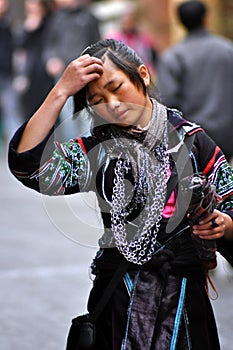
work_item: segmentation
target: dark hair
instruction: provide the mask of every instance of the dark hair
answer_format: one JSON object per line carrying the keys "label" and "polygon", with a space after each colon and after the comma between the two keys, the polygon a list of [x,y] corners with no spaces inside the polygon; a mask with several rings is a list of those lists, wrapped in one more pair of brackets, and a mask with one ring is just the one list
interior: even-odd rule
{"label": "dark hair", "polygon": [[182,23],[189,31],[195,29],[199,28],[203,26],[203,21],[205,14],[206,16],[207,9],[206,5],[202,2],[197,0],[191,0],[180,4],[177,9],[178,14]]}
{"label": "dark hair", "polygon": [[[135,51],[122,42],[114,39],[105,39],[101,40],[84,50],[81,55],[88,54],[91,56],[94,56],[101,59],[106,56],[119,68],[127,75],[130,80],[138,89],[142,88],[145,95],[147,92],[147,88],[145,85],[143,80],[138,72],[138,67],[144,63],[138,55],[137,55]],[[86,96],[86,86],[74,95],[74,113],[76,113],[84,108],[88,107]]]}
{"label": "dark hair", "polygon": [[52,13],[55,7],[55,3],[54,0],[41,0],[41,3],[44,8],[44,9],[48,14]]}

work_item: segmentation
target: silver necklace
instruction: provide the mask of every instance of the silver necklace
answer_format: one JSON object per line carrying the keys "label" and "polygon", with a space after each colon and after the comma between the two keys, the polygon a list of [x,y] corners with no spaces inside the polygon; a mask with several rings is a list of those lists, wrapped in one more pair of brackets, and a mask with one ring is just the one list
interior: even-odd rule
{"label": "silver necklace", "polygon": [[[139,265],[142,265],[151,259],[155,251],[155,246],[157,242],[157,234],[159,230],[163,210],[165,202],[166,192],[167,177],[169,165],[169,160],[167,152],[167,112],[165,107],[161,105],[157,106],[156,102],[150,130],[157,130],[157,134],[150,132],[146,137],[142,144],[135,140],[129,140],[125,143],[122,139],[115,139],[116,148],[121,149],[121,153],[118,155],[116,165],[114,170],[115,174],[110,214],[111,214],[111,230],[115,240],[116,246],[121,254],[129,261]],[[127,238],[127,215],[130,214],[126,211],[127,201],[125,179],[125,175],[129,172],[132,159],[136,155],[137,159],[133,167],[137,167],[136,173],[137,177],[135,184],[136,200],[144,202],[144,206],[139,219],[134,238],[129,241]],[[154,141],[156,138],[156,146]]]}

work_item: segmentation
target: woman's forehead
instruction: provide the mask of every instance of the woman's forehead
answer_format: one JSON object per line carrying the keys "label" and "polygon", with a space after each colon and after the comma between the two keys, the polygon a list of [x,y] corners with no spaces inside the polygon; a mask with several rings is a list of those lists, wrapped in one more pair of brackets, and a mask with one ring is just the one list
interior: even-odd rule
{"label": "woman's forehead", "polygon": [[97,79],[96,80],[89,83],[87,87],[88,94],[92,94],[93,91],[99,88],[107,89],[109,87],[115,82],[119,80],[119,78],[124,76],[126,79],[127,77],[123,71],[118,67],[108,58],[107,57],[105,61],[103,64],[103,72],[101,76]]}

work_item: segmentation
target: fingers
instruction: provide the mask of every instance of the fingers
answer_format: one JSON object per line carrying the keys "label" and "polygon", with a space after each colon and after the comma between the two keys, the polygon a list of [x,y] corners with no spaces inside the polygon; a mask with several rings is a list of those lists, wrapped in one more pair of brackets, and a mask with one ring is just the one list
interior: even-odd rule
{"label": "fingers", "polygon": [[74,66],[72,68],[75,70],[77,70],[84,74],[91,74],[96,73],[99,75],[103,73],[103,62],[99,59],[95,57],[92,57],[88,55],[83,55],[85,56],[82,56],[70,63]]}
{"label": "fingers", "polygon": [[85,86],[92,81],[98,79],[102,75],[103,71],[103,64],[101,60],[95,57],[92,57],[88,55],[84,55],[74,60],[68,65],[63,74],[59,82],[59,87],[62,92],[68,96],[72,96],[73,95],[80,90]]}
{"label": "fingers", "polygon": [[212,214],[203,220],[197,225],[192,226],[192,232],[193,234],[198,236],[203,239],[209,240],[214,239],[218,239],[224,236],[225,228],[225,221],[223,216],[221,212],[217,210],[215,210]]}

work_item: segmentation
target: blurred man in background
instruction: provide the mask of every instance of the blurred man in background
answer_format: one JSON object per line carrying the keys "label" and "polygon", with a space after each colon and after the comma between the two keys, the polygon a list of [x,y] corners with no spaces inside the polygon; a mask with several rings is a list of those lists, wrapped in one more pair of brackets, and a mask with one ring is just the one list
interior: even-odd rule
{"label": "blurred man in background", "polygon": [[206,29],[207,25],[207,7],[203,2],[196,0],[193,0],[180,3],[177,9],[178,16],[181,22],[187,30],[187,35],[183,40],[172,47],[162,54],[159,60],[157,72],[157,86],[163,102],[170,107],[176,108],[183,112],[186,118],[201,125],[214,140],[220,145],[228,160],[232,159],[233,153],[233,72],[233,45],[231,41],[213,34]]}
{"label": "blurred man in background", "polygon": [[13,133],[21,122],[19,105],[16,92],[13,88],[12,82],[13,78],[13,54],[14,50],[12,30],[11,27],[11,23],[8,16],[9,10],[9,0],[0,0],[0,146],[2,147],[7,144]]}
{"label": "blurred man in background", "polygon": [[83,0],[55,0],[58,9],[56,10],[54,14],[47,32],[46,41],[46,45],[44,53],[44,59],[46,63],[47,73],[56,79],[59,78],[64,69],[73,59],[77,58],[84,49],[100,39],[100,33],[98,20],[91,12],[88,6],[84,2]]}
{"label": "blurred man in background", "polygon": [[25,17],[24,22],[17,27],[15,31],[15,75],[17,76],[15,79],[15,86],[19,93],[23,116],[25,120],[31,117],[38,108],[53,86],[54,82],[53,78],[46,72],[45,65],[43,59],[43,54],[45,41],[47,34],[47,30],[53,11],[53,0],[24,0],[24,11]]}
{"label": "blurred man in background", "polygon": [[[43,55],[45,64],[46,66],[47,74],[53,78],[55,83],[59,79],[65,67],[73,60],[78,57],[85,48],[99,40],[101,36],[100,34],[99,21],[93,14],[89,6],[89,1],[85,0],[54,0],[57,6],[57,10],[54,13],[47,29],[46,41]],[[60,140],[66,140],[73,137],[74,124],[70,121],[73,113],[73,100],[69,99],[60,114],[59,122],[64,122],[61,130]],[[81,124],[75,127],[82,128]],[[77,117],[77,124],[79,123],[79,119]]]}

